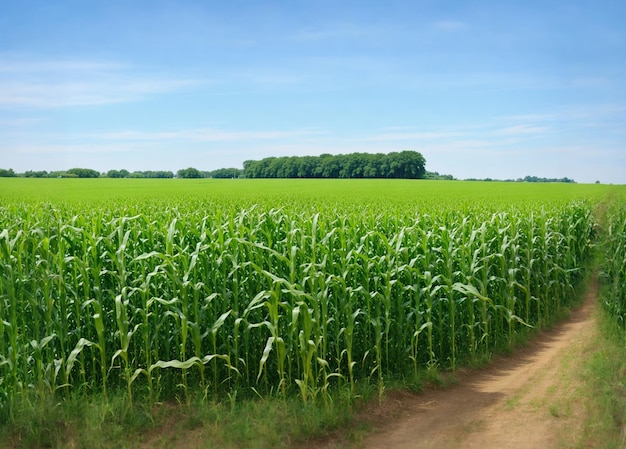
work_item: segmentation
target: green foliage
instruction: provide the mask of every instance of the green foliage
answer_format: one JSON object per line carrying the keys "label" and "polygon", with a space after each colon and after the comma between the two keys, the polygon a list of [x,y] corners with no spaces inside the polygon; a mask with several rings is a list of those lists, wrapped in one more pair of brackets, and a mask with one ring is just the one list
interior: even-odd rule
{"label": "green foliage", "polygon": [[424,179],[435,180],[454,180],[454,176],[447,174],[441,174],[435,171],[435,172],[426,171],[425,176],[424,174]]}
{"label": "green foliage", "polygon": [[604,248],[607,255],[603,265],[602,279],[605,286],[607,287],[605,293],[605,306],[614,318],[615,322],[623,329],[626,335],[626,210],[624,207],[625,201],[617,201],[609,207],[607,214],[607,223],[604,232]]}
{"label": "green foliage", "polygon": [[126,170],[122,169],[123,170],[109,170],[106,175],[109,178],[124,178],[128,177],[130,173]]}
{"label": "green foliage", "polygon": [[236,168],[222,168],[207,173],[205,177],[221,179],[232,178],[240,178],[243,174],[243,170]]}
{"label": "green foliage", "polygon": [[626,346],[624,342],[624,330],[615,325],[615,317],[605,310],[599,312],[600,331],[595,344],[596,349],[586,362],[582,373],[587,412],[583,426],[585,438],[585,447],[599,447],[616,449],[623,448],[626,442],[626,379],[624,375],[626,371]]}
{"label": "green foliage", "polygon": [[262,449],[289,447],[347,424],[351,415],[349,398],[337,396],[332,404],[303,404],[296,397],[285,400],[266,398],[237,401],[235,397],[223,402],[192,402],[189,406],[167,402],[153,405],[137,404],[130,406],[122,395],[111,396],[106,400],[97,394],[88,398],[79,395],[66,398],[63,403],[48,401],[23,405],[20,416],[8,424],[0,425],[0,447],[16,449],[63,448],[94,449],[133,449],[138,447],[165,448],[183,447],[187,448]]}
{"label": "green foliage", "polygon": [[46,178],[49,176],[48,172],[44,170],[45,171],[28,171],[23,174],[24,177],[41,178]]}
{"label": "green foliage", "polygon": [[523,182],[555,182],[570,183],[574,183],[576,182],[572,179],[566,177],[562,178],[550,178],[531,176],[527,176],[522,179]]}
{"label": "green foliage", "polygon": [[169,171],[136,171],[131,173],[124,169],[120,170],[109,170],[106,175],[109,178],[173,178],[174,176],[173,172]]}
{"label": "green foliage", "polygon": [[79,178],[98,178],[101,174],[97,171],[92,169],[80,168],[72,168],[66,171],[66,175],[72,175]]}
{"label": "green foliage", "polygon": [[375,178],[414,179],[423,178],[425,173],[425,159],[420,153],[413,151],[404,151],[385,154],[355,153],[343,155],[322,154],[320,157],[312,156],[270,157],[257,161],[249,160],[244,162],[244,176],[250,178]]}
{"label": "green foliage", "polygon": [[464,180],[469,181],[483,181],[492,182],[496,181],[501,182],[515,182],[538,183],[575,183],[576,181],[572,179],[566,177],[562,178],[550,178],[531,176],[527,176],[523,178],[501,180],[489,178],[481,179],[472,178]]}
{"label": "green foliage", "polygon": [[0,177],[15,177],[17,176],[13,169],[4,169],[0,168]]}
{"label": "green foliage", "polygon": [[202,178],[205,176],[198,169],[190,167],[191,168],[181,169],[177,171],[177,177],[180,178]]}
{"label": "green foliage", "polygon": [[[107,395],[124,390],[128,402],[145,401],[150,404],[175,397],[189,402],[188,392],[200,390],[208,399],[237,394],[298,395],[305,403],[327,400],[332,389],[345,388],[354,395],[359,382],[373,381],[382,393],[387,379],[417,377],[434,366],[454,368],[463,361],[478,360],[512,343],[531,326],[542,327],[568,305],[590,247],[593,225],[592,202],[580,200],[582,190],[570,191],[571,198],[552,186],[522,186],[501,199],[488,190],[483,198],[456,182],[362,181],[272,182],[203,180],[197,183],[169,183],[146,180],[47,180],[60,194],[56,199],[42,187],[46,180],[16,179],[12,190],[0,188],[0,362],[4,373],[0,381],[0,414],[9,419],[18,405],[48,397]],[[16,187],[37,184],[33,201]],[[81,193],[74,199],[61,189]],[[117,195],[107,188],[120,185]],[[547,201],[553,191],[560,198]]]}

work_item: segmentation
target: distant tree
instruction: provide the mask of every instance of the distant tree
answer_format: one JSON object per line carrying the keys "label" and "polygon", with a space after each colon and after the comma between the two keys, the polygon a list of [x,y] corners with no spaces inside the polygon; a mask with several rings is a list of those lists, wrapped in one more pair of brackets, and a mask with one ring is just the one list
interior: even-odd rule
{"label": "distant tree", "polygon": [[45,178],[49,176],[47,171],[43,170],[45,171],[26,171],[23,175],[24,177],[41,178]]}
{"label": "distant tree", "polygon": [[202,178],[203,176],[201,172],[199,170],[195,168],[190,167],[186,169],[177,170],[177,177],[180,178]]}
{"label": "distant tree", "polygon": [[258,165],[258,161],[252,160],[247,160],[243,162],[243,173],[245,177],[252,178],[256,178],[257,167]]}
{"label": "distant tree", "polygon": [[145,176],[143,172],[139,171],[135,171],[131,173],[126,177],[131,178],[145,178]]}
{"label": "distant tree", "polygon": [[238,178],[243,174],[243,170],[236,168],[222,168],[220,169],[214,170],[207,173],[207,177],[218,178]]}
{"label": "distant tree", "polygon": [[110,170],[106,173],[106,177],[111,178],[122,178],[124,177],[121,172],[122,171],[116,170]]}
{"label": "distant tree", "polygon": [[0,177],[15,177],[17,176],[13,169],[0,169]]}
{"label": "distant tree", "polygon": [[79,178],[96,178],[100,177],[100,173],[97,171],[92,169],[82,168],[72,168],[68,170],[67,169],[66,174],[74,175]]}
{"label": "distant tree", "polygon": [[562,183],[574,183],[576,182],[572,179],[566,177],[564,178],[541,178],[534,176],[526,176],[523,180],[524,182],[537,183],[553,183],[557,182]]}
{"label": "distant tree", "polygon": [[310,178],[314,177],[314,173],[318,162],[318,158],[310,156],[304,156],[299,158],[291,157],[285,159],[286,164],[281,164],[275,160],[275,165],[292,166],[290,171],[283,169],[283,176],[275,176],[278,177],[284,177],[284,174],[291,172],[292,177],[294,173],[296,177],[301,178]]}
{"label": "distant tree", "polygon": [[328,154],[322,154],[320,156],[318,165],[315,172],[315,176],[321,178],[338,178],[342,167],[342,163],[343,155],[339,155],[335,156]]}
{"label": "distant tree", "polygon": [[288,157],[284,162],[282,168],[282,176],[288,178],[293,178],[298,176],[299,169],[298,162],[298,157]]}
{"label": "distant tree", "polygon": [[564,178],[542,178],[534,176],[527,176],[523,178],[511,179],[498,179],[486,178],[482,179],[472,178],[466,178],[465,181],[489,181],[512,182],[517,182],[540,183],[576,183],[575,180],[566,177]]}
{"label": "distant tree", "polygon": [[433,172],[427,171],[424,176],[424,179],[437,180],[453,180],[455,179],[452,175],[448,174],[441,174],[437,172]]}
{"label": "distant tree", "polygon": [[174,173],[170,171],[144,171],[142,172],[141,172],[145,178],[172,178],[174,177]]}

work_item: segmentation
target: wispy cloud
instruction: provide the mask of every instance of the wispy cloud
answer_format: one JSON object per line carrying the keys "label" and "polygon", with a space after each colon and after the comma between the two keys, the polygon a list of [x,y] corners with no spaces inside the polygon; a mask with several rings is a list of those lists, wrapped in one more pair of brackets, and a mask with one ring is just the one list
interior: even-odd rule
{"label": "wispy cloud", "polygon": [[128,65],[119,63],[91,61],[69,60],[56,60],[52,61],[40,60],[28,60],[20,59],[14,60],[2,59],[2,55],[0,55],[0,73],[13,73],[24,74],[41,72],[52,73],[59,72],[66,73],[70,72],[103,71],[120,70],[128,67]]}
{"label": "wispy cloud", "polygon": [[211,128],[199,128],[195,129],[191,129],[157,132],[133,131],[126,131],[106,133],[93,136],[104,140],[137,141],[165,141],[176,140],[202,142],[251,141],[262,140],[274,140],[307,136],[320,134],[320,131],[310,130],[278,131],[273,130],[257,131],[229,131]]}
{"label": "wispy cloud", "polygon": [[531,113],[527,114],[521,114],[511,115],[496,117],[494,120],[502,122],[502,121],[511,122],[540,122],[551,121],[556,120],[560,118],[560,114],[556,113]]}
{"label": "wispy cloud", "polygon": [[530,124],[520,124],[496,130],[493,134],[511,136],[528,135],[544,133],[550,131],[550,128],[543,126],[538,126]]}
{"label": "wispy cloud", "polygon": [[129,145],[125,143],[103,144],[100,143],[68,144],[40,143],[24,144],[13,145],[9,147],[11,154],[34,155],[55,155],[89,154],[100,155],[114,153],[131,153],[141,147],[138,145]]}
{"label": "wispy cloud", "polygon": [[0,106],[34,107],[39,108],[57,108],[62,107],[103,105],[136,101],[153,94],[172,92],[198,83],[192,80],[140,79],[119,78],[117,79],[94,79],[82,81],[70,82],[12,82],[0,84]]}
{"label": "wispy cloud", "polygon": [[[501,123],[533,123],[533,126],[540,128],[554,128],[562,126],[574,126],[578,128],[593,126],[616,127],[623,129],[623,124],[626,119],[626,106],[618,104],[591,104],[584,106],[573,106],[543,113],[535,113],[504,116],[495,118],[494,121]],[[541,129],[538,131],[545,131]]]}
{"label": "wispy cloud", "polygon": [[458,132],[393,132],[391,133],[382,133],[364,137],[358,140],[375,142],[386,141],[396,141],[411,140],[418,141],[440,139],[447,139],[457,137],[463,135]]}
{"label": "wispy cloud", "polygon": [[414,142],[420,144],[440,143],[444,145],[455,145],[459,141],[461,146],[470,146],[475,147],[477,142],[481,145],[491,142],[498,144],[510,143],[507,139],[531,137],[552,132],[550,126],[542,126],[531,123],[521,123],[509,120],[510,125],[504,127],[496,120],[495,122],[467,123],[430,130],[420,130],[410,126],[387,127],[390,132],[376,133],[357,139],[361,141],[373,142],[396,141]]}
{"label": "wispy cloud", "polygon": [[177,91],[201,83],[197,80],[138,73],[131,70],[129,66],[112,62],[69,60],[50,61],[44,60],[4,60],[0,60],[0,107],[47,108],[55,108],[77,106],[90,106],[137,101],[152,95]]}
{"label": "wispy cloud", "polygon": [[13,128],[19,128],[28,126],[43,121],[39,118],[29,118],[25,117],[23,118],[0,118],[0,127]]}

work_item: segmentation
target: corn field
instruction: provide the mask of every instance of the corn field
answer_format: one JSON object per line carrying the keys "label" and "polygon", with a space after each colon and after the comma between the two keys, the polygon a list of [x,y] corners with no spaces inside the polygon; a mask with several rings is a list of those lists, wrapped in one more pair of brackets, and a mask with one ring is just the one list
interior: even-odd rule
{"label": "corn field", "polygon": [[624,329],[626,329],[626,210],[622,203],[608,214],[608,219],[607,230],[604,244],[605,244],[606,258],[604,262],[602,274],[607,287],[604,297],[606,307],[615,318],[618,324]]}
{"label": "corn field", "polygon": [[[419,210],[415,207],[376,208],[346,207],[331,204],[240,205],[199,200],[167,205],[161,202],[103,205],[17,202],[0,206],[0,406],[4,416],[10,416],[18,402],[48,396],[107,394],[123,391],[128,400],[157,401],[198,391],[210,399],[242,391],[262,395],[299,395],[305,402],[325,397],[331,388],[344,388],[353,392],[358,382],[368,381],[382,389],[386,379],[416,376],[427,367],[452,368],[509,346],[521,333],[548,322],[570,302],[590,247],[593,227],[592,205],[581,200],[549,205],[526,204],[496,210],[482,203]],[[624,254],[614,265],[624,284]],[[621,231],[623,252],[624,220]]]}

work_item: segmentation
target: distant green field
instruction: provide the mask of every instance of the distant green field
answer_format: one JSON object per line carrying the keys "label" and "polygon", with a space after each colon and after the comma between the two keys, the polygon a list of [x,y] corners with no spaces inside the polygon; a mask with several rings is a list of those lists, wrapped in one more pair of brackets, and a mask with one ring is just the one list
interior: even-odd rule
{"label": "distant green field", "polygon": [[484,358],[513,344],[520,335],[551,322],[571,301],[594,238],[594,210],[603,199],[624,195],[624,188],[598,185],[389,180],[279,180],[23,179],[0,179],[0,389],[0,418],[12,415],[21,402],[73,394],[107,394],[111,389],[150,402],[201,392],[202,397],[299,395],[305,402],[343,388],[353,393],[358,382],[372,382],[382,392],[387,379],[416,377],[429,367],[454,368],[461,363]]}
{"label": "distant green field", "polygon": [[248,179],[224,180],[202,179],[46,179],[0,178],[0,202],[6,204],[18,201],[39,202],[89,202],[110,203],[140,201],[163,201],[170,204],[194,200],[248,204],[259,203],[280,207],[293,202],[312,201],[316,204],[326,203],[366,205],[388,207],[395,204],[424,206],[473,202],[493,205],[493,206],[542,202],[565,201],[582,198],[596,200],[613,191],[625,191],[626,187],[589,184],[562,184],[444,181],[412,180],[328,180]]}

